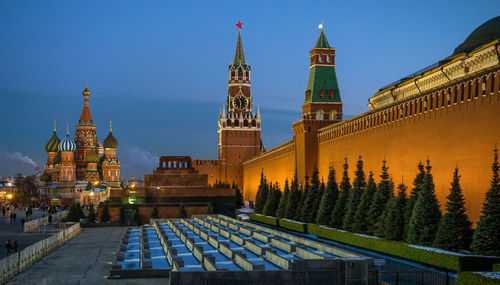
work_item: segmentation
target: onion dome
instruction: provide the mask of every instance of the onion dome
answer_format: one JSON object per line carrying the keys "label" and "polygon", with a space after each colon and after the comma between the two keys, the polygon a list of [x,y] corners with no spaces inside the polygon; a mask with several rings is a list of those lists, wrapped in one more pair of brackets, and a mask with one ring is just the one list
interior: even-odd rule
{"label": "onion dome", "polygon": [[67,126],[67,134],[65,138],[60,142],[59,147],[60,151],[65,152],[74,152],[76,149],[76,145],[74,141],[69,137],[69,129]]}
{"label": "onion dome", "polygon": [[100,158],[99,157],[97,153],[93,150],[91,150],[85,157],[85,161],[88,163],[99,163]]}
{"label": "onion dome", "polygon": [[57,136],[56,131],[56,122],[54,119],[54,131],[52,136],[49,140],[45,145],[45,149],[47,153],[52,152],[57,152],[58,150],[58,146],[60,142],[60,140]]}
{"label": "onion dome", "polygon": [[47,142],[45,145],[45,149],[47,153],[52,152],[57,152],[58,150],[58,146],[60,142],[60,140],[57,136],[56,131],[54,131],[52,136]]}
{"label": "onion dome", "polygon": [[41,180],[39,181],[46,182],[50,181],[51,175],[45,172],[44,173],[40,175],[39,179]]}
{"label": "onion dome", "polygon": [[498,16],[489,20],[478,27],[466,38],[466,40],[455,49],[453,54],[466,53],[470,52],[475,49],[483,45],[500,38],[500,16]]}
{"label": "onion dome", "polygon": [[90,91],[88,89],[87,82],[84,90],[82,93],[84,96],[90,96]]}
{"label": "onion dome", "polygon": [[56,156],[53,160],[53,164],[57,164],[61,163],[62,159],[61,157],[61,153],[59,151]]}
{"label": "onion dome", "polygon": [[103,147],[106,148],[116,148],[118,147],[118,143],[114,136],[113,136],[112,132],[111,121],[110,122],[110,132],[109,134],[103,142]]}

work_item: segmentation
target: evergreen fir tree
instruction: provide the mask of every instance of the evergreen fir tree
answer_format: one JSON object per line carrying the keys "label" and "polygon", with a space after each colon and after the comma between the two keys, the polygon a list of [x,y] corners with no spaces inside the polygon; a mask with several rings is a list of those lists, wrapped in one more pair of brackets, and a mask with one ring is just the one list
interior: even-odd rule
{"label": "evergreen fir tree", "polygon": [[108,222],[110,219],[109,211],[107,203],[104,203],[102,209],[100,217],[100,221],[103,222]]}
{"label": "evergreen fir tree", "polygon": [[355,172],[355,177],[353,182],[353,186],[352,190],[349,195],[346,207],[346,213],[344,217],[343,224],[344,229],[348,231],[352,231],[354,226],[354,219],[356,211],[361,199],[362,194],[366,186],[365,173],[364,175],[362,158],[363,157],[359,156],[357,164],[357,169]]}
{"label": "evergreen fir tree", "polygon": [[273,186],[271,182],[270,185],[269,197],[267,201],[264,209],[263,214],[267,216],[276,216],[276,213],[282,194],[278,183],[276,182]]}
{"label": "evergreen fir tree", "polygon": [[96,216],[93,204],[90,204],[89,207],[89,213],[87,217],[87,222],[90,223],[95,223],[96,219]]}
{"label": "evergreen fir tree", "polygon": [[297,176],[297,171],[295,171],[294,177],[291,182],[290,191],[289,197],[287,201],[285,213],[285,217],[288,219],[294,219],[296,211],[300,202],[301,196],[301,192],[300,194]]}
{"label": "evergreen fir tree", "polygon": [[459,182],[460,176],[458,173],[458,168],[455,168],[453,176],[453,180],[451,184],[450,193],[447,197],[446,212],[441,219],[433,246],[447,250],[455,251],[466,250],[469,248],[473,234],[472,225],[467,214],[466,213],[465,202]]}
{"label": "evergreen fir tree", "polygon": [[283,194],[280,199],[277,211],[276,212],[276,217],[279,219],[284,218],[286,213],[286,209],[287,203],[289,199],[290,192],[289,188],[288,179],[286,179],[285,182]]}
{"label": "evergreen fir tree", "polygon": [[314,223],[316,219],[316,214],[314,211],[314,207],[318,199],[320,183],[319,178],[319,173],[316,167],[313,171],[311,178],[311,184],[307,193],[307,195],[304,200],[304,203],[301,210],[302,212],[301,216],[303,222],[308,223]]}
{"label": "evergreen fir tree", "polygon": [[481,214],[477,227],[474,233],[473,240],[471,247],[473,251],[482,254],[493,255],[500,256],[500,182],[498,156],[498,151],[495,147],[494,152],[494,161],[492,165],[492,171],[493,173],[490,188],[486,194],[486,197],[482,207]]}
{"label": "evergreen fir tree", "polygon": [[187,214],[184,206],[182,202],[179,207],[178,214],[177,213],[177,218],[187,218]]}
{"label": "evergreen fir tree", "polygon": [[405,207],[407,202],[407,198],[406,193],[407,188],[402,182],[398,187],[398,195],[396,198],[392,198],[390,202],[388,203],[388,207],[385,216],[385,220],[384,235],[386,239],[399,241],[404,239],[405,219]]}
{"label": "evergreen fir tree", "polygon": [[256,202],[255,207],[255,212],[259,214],[262,214],[264,208],[266,203],[269,189],[267,183],[266,179],[264,175],[263,171],[261,172],[261,176],[260,183],[258,189]]}
{"label": "evergreen fir tree", "polygon": [[318,193],[317,198],[315,202],[313,207],[313,211],[315,214],[315,218],[313,222],[311,223],[316,223],[317,218],[321,201],[323,195],[326,189],[326,186],[322,178],[322,181],[320,185],[320,189]]}
{"label": "evergreen fir tree", "polygon": [[317,216],[316,223],[322,225],[330,225],[331,214],[332,212],[339,194],[338,186],[336,180],[335,175],[335,171],[333,167],[330,167],[328,179],[326,188],[322,196]]}
{"label": "evergreen fir tree", "polygon": [[366,189],[363,191],[360,202],[357,208],[354,218],[354,223],[352,231],[360,233],[367,234],[368,232],[368,228],[369,224],[368,219],[368,215],[372,201],[377,189],[377,186],[373,178],[373,173],[370,171]]}
{"label": "evergreen fir tree", "polygon": [[409,226],[409,222],[416,202],[418,197],[418,195],[422,187],[423,180],[425,175],[425,170],[424,166],[420,161],[417,167],[418,167],[418,172],[413,182],[413,187],[408,199],[408,201],[405,210],[405,236],[407,240],[407,235]]}
{"label": "evergreen fir tree", "polygon": [[438,201],[435,194],[433,179],[432,175],[430,172],[431,168],[429,160],[427,160],[427,164],[422,186],[413,210],[408,229],[408,242],[427,246],[431,246],[435,238],[436,234],[441,218],[441,214]]}
{"label": "evergreen fir tree", "polygon": [[158,219],[159,217],[158,209],[156,203],[153,207],[150,217],[152,219]]}
{"label": "evergreen fir tree", "polygon": [[342,228],[343,224],[343,220],[345,215],[346,206],[350,191],[352,187],[348,175],[348,168],[347,157],[343,166],[344,170],[342,180],[339,186],[340,190],[339,196],[335,204],[334,208],[332,212],[330,221],[329,226],[336,228]]}
{"label": "evergreen fir tree", "polygon": [[235,208],[238,209],[243,208],[244,206],[244,201],[243,196],[241,192],[237,186],[234,187],[236,188],[232,188],[235,190]]}
{"label": "evergreen fir tree", "polygon": [[309,191],[310,186],[308,180],[308,176],[305,177],[305,182],[304,187],[300,186],[301,198],[299,203],[297,209],[294,219],[297,221],[301,221],[302,222],[304,221],[304,217],[302,215],[302,209],[303,207]]}
{"label": "evergreen fir tree", "polygon": [[381,179],[381,180],[373,197],[367,217],[368,225],[367,234],[373,234],[378,233],[379,235],[383,235],[383,232],[381,224],[386,221],[381,220],[381,216],[383,215],[388,203],[393,196],[393,185],[391,182],[388,172],[388,168],[385,160],[383,160]]}
{"label": "evergreen fir tree", "polygon": [[67,214],[66,220],[72,222],[79,222],[80,218],[80,210],[77,205],[78,204],[72,204],[69,209],[68,212],[68,216]]}

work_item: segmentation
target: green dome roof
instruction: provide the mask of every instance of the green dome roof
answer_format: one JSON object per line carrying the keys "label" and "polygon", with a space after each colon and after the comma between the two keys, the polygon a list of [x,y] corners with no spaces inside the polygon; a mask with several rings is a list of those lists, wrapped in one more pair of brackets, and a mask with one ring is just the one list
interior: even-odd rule
{"label": "green dome roof", "polygon": [[41,182],[42,181],[45,182],[50,181],[51,175],[45,172],[42,174],[41,174],[39,178]]}
{"label": "green dome roof", "polygon": [[57,136],[56,131],[54,131],[53,135],[45,145],[45,149],[47,153],[50,152],[56,152],[59,150],[59,146],[60,140]]}
{"label": "green dome roof", "polygon": [[109,134],[103,142],[103,147],[106,148],[116,148],[118,147],[118,143],[114,136],[113,135],[111,131],[110,132]]}
{"label": "green dome roof", "polygon": [[478,27],[466,38],[466,40],[455,49],[453,54],[466,53],[470,52],[475,49],[496,39],[500,39],[500,16],[498,16],[489,20]]}
{"label": "green dome roof", "polygon": [[99,157],[94,150],[92,150],[86,155],[85,160],[88,163],[98,163],[99,161]]}

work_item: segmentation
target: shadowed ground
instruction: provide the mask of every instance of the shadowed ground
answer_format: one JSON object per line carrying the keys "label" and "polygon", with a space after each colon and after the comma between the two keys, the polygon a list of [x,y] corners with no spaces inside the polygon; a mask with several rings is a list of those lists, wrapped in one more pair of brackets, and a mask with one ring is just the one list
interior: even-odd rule
{"label": "shadowed ground", "polygon": [[106,279],[112,264],[116,259],[116,254],[119,248],[119,242],[121,234],[125,232],[125,227],[108,227],[104,228],[84,228],[81,233],[50,254],[34,264],[29,268],[11,280],[10,284],[28,285],[51,284],[168,284],[168,278],[148,279],[120,279],[110,280]]}

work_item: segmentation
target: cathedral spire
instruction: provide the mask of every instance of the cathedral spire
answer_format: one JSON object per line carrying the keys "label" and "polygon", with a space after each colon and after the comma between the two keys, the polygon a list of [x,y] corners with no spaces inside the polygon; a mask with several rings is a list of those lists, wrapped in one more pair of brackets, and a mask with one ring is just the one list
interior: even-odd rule
{"label": "cathedral spire", "polygon": [[88,89],[87,83],[86,82],[84,91],[82,93],[84,97],[84,104],[78,125],[94,125],[91,114],[89,106],[89,102],[90,92]]}
{"label": "cathedral spire", "polygon": [[319,26],[319,27],[321,30],[320,36],[319,37],[315,46],[315,48],[321,48],[330,49],[331,47],[328,42],[324,33],[323,28],[323,20],[322,22]]}
{"label": "cathedral spire", "polygon": [[241,38],[241,31],[242,23],[240,22],[237,23],[239,24],[236,24],[238,28],[238,38],[237,43],[234,60],[233,65],[246,65],[244,53],[243,46]]}

